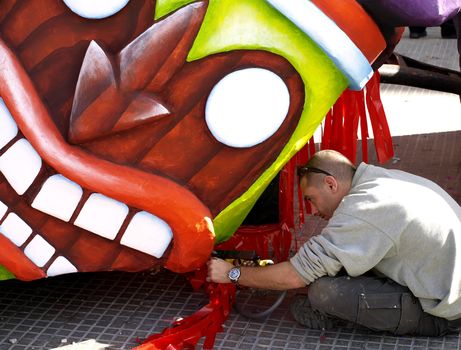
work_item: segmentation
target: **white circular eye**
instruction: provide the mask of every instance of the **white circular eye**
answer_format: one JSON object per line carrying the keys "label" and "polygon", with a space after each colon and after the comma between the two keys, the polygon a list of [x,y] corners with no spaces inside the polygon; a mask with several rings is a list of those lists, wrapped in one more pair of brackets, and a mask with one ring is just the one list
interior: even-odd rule
{"label": "white circular eye", "polygon": [[259,68],[249,68],[230,73],[217,83],[211,91],[206,104],[205,117],[208,128],[216,139],[227,146],[239,148],[251,147],[265,141],[277,131],[287,116],[290,103],[290,98],[288,89],[283,81],[279,76],[268,70]]}
{"label": "white circular eye", "polygon": [[67,7],[72,11],[78,15],[85,18],[90,19],[100,19],[108,17],[120,11],[130,0],[63,0]]}

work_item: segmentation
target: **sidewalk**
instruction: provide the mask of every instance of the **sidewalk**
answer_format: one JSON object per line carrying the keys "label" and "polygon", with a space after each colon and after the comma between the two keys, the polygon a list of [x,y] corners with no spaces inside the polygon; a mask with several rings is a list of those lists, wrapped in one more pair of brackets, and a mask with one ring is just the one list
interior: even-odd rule
{"label": "sidewalk", "polygon": [[[461,103],[458,95],[394,85],[382,85],[382,98],[394,143],[395,159],[385,166],[408,171],[428,178],[436,182],[461,204]],[[427,28],[428,36],[420,39],[403,39],[396,49],[397,53],[431,64],[459,71],[458,56],[456,45],[456,40],[440,39],[440,28]]]}
{"label": "sidewalk", "polygon": [[[202,292],[194,292],[183,277],[166,272],[155,275],[144,273],[102,273],[69,275],[28,283],[13,281],[3,282],[0,286],[0,350],[61,349],[129,349],[137,345],[136,338],[160,332],[177,317],[190,315],[206,303],[207,299]],[[437,182],[461,202],[461,106],[458,96],[404,87],[387,85],[383,87],[382,96],[395,146],[395,158],[384,166],[402,169],[428,177]],[[230,315],[223,333],[218,334],[215,349],[229,350],[236,349],[389,350],[415,350],[419,349],[452,350],[461,348],[461,337],[457,334],[438,338],[418,337],[398,337],[371,332],[364,329],[352,329],[345,326],[334,331],[321,331],[309,330],[296,324],[289,312],[290,296],[269,318],[258,321],[249,321],[235,312]],[[396,51],[420,60],[458,70],[456,44],[455,40],[440,40],[438,29],[429,29],[428,37],[415,40],[403,39]],[[321,225],[313,220],[306,229],[305,234],[315,233]],[[371,162],[374,155],[370,152]]]}

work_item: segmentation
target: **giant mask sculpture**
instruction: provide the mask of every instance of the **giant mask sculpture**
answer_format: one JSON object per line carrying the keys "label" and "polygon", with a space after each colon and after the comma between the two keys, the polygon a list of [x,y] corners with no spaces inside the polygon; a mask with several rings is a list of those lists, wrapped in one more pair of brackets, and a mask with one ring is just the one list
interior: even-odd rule
{"label": "giant mask sculpture", "polygon": [[3,0],[0,4],[0,268],[3,276],[29,280],[79,271],[125,270],[138,271],[162,265],[176,272],[190,271],[202,265],[208,258],[214,244],[231,237],[264,189],[288,160],[308,141],[327,111],[346,87],[361,89],[373,73],[370,65],[386,45],[378,28],[356,1],[304,0],[213,0],[193,2],[189,0],[152,0],[113,1],[49,0],[37,1]]}

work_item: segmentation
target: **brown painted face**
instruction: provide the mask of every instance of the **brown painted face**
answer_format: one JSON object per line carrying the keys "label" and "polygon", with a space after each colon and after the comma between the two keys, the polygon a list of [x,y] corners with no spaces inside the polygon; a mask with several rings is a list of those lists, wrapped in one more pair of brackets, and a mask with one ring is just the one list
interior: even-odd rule
{"label": "brown painted face", "polygon": [[[235,51],[187,63],[186,58],[200,27],[207,8],[206,1],[191,4],[154,24],[154,1],[131,1],[116,14],[99,20],[80,17],[69,9],[64,2],[53,0],[33,1],[7,0],[0,3],[0,264],[21,279],[32,279],[69,272],[111,270],[140,271],[162,264],[177,272],[193,270],[204,262],[211,252],[214,241],[212,222],[214,216],[244,192],[276,158],[296,126],[304,103],[303,83],[293,68],[284,58],[262,51]],[[205,121],[205,107],[211,90],[225,76],[235,71],[253,67],[266,69],[280,76],[288,89],[290,102],[287,116],[276,132],[265,141],[251,147],[237,148],[223,144],[212,135]]]}

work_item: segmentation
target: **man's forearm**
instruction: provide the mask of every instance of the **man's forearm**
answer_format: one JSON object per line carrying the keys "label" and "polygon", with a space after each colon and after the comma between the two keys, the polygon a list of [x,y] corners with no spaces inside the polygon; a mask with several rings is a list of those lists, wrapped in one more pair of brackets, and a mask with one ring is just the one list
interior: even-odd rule
{"label": "man's forearm", "polygon": [[[306,285],[290,262],[283,262],[278,264],[262,267],[241,267],[241,273],[238,281],[241,285],[254,288],[278,290],[282,290],[293,289],[303,287]],[[228,274],[233,265],[221,259],[213,258],[208,263],[208,280],[218,283],[231,283]]]}
{"label": "man's forearm", "polygon": [[283,290],[299,288],[306,286],[305,282],[300,277],[290,262],[283,262],[278,264],[261,267],[241,267],[241,275],[239,280],[239,284],[249,287],[255,288],[275,290]]}

